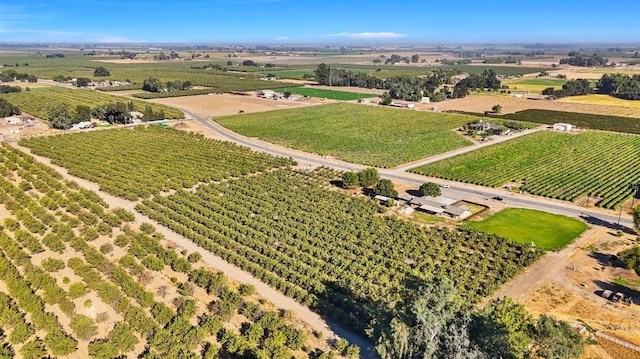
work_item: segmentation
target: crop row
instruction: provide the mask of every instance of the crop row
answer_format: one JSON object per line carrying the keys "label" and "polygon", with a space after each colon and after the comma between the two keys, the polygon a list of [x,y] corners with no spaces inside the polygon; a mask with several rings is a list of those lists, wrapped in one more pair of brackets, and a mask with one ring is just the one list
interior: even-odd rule
{"label": "crop row", "polygon": [[99,183],[101,189],[114,195],[132,200],[149,197],[151,194],[181,188],[190,188],[200,182],[210,182],[257,172],[271,168],[291,165],[293,160],[254,153],[247,148],[238,146],[232,143],[207,139],[198,134],[171,129],[165,129],[158,126],[138,126],[133,130],[114,130],[23,139],[20,143],[30,148],[34,153],[52,158],[55,163],[67,168],[71,174]]}
{"label": "crop row", "polygon": [[98,91],[81,90],[81,89],[74,90],[57,87],[43,87],[27,92],[14,93],[1,95],[5,99],[25,112],[44,119],[48,118],[50,108],[66,103],[73,108],[78,105],[88,106],[92,108],[99,106],[117,102],[132,102],[136,111],[143,112],[147,106],[151,106],[152,110],[155,112],[163,111],[168,118],[178,119],[184,118],[184,114],[179,110],[160,104],[151,103],[140,100],[123,98]]}
{"label": "crop row", "polygon": [[412,270],[452,278],[469,301],[475,301],[491,292],[538,257],[541,252],[526,248],[502,238],[473,231],[453,231],[437,229],[423,229],[402,220],[378,216],[378,206],[372,201],[325,188],[337,173],[322,169],[311,173],[280,170],[234,179],[221,184],[201,185],[194,194],[181,189],[167,197],[157,196],[137,206],[137,210],[247,270],[306,304],[310,304],[354,329],[363,330],[378,311],[386,311],[397,299],[397,294],[404,285],[405,276]]}
{"label": "crop row", "polygon": [[603,198],[597,205],[607,208],[616,208],[632,196],[629,185],[640,181],[640,137],[636,136],[593,131],[588,131],[578,134],[563,134],[555,132],[544,131],[419,167],[411,171],[430,176],[494,187],[502,186],[509,182],[523,183],[521,190],[531,194],[571,201],[587,196]]}
{"label": "crop row", "polygon": [[213,88],[207,88],[205,89],[193,89],[176,91],[154,92],[145,92],[135,93],[131,96],[138,98],[143,99],[153,99],[174,97],[189,96],[200,95],[204,95],[215,92],[220,92]]}
{"label": "crop row", "polygon": [[[283,358],[289,358],[303,347],[307,334],[293,326],[284,316],[270,311],[248,297],[252,292],[251,288],[242,286],[236,291],[221,273],[213,272],[197,263],[201,257],[197,253],[187,256],[163,245],[161,237],[150,224],[143,224],[139,231],[130,226],[135,215],[121,208],[109,209],[96,193],[79,188],[72,182],[63,181],[58,173],[5,143],[0,148],[0,200],[11,214],[4,219],[0,235],[0,279],[7,288],[6,294],[0,294],[0,327],[9,340],[2,348],[1,355],[14,356],[18,350],[21,357],[32,358],[74,354],[81,357],[112,358],[136,350],[140,341],[144,342],[146,356],[193,357],[197,352],[209,357],[220,355]],[[245,324],[251,330],[239,332],[237,313],[242,313]],[[183,282],[167,279],[178,276],[189,278]],[[196,300],[196,285],[204,289],[206,294],[199,293]],[[357,356],[357,348],[351,346],[350,353]],[[119,253],[113,250],[114,244],[121,248]],[[98,333],[108,333],[104,338]]]}

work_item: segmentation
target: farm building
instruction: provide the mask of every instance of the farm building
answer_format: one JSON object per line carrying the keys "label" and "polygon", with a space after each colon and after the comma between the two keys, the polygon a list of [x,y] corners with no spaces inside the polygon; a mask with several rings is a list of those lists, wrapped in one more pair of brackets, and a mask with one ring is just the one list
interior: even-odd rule
{"label": "farm building", "polygon": [[19,125],[23,123],[23,121],[21,118],[13,116],[5,118],[5,123],[9,125]]}
{"label": "farm building", "polygon": [[455,205],[453,204],[459,201],[443,197],[430,198],[420,197],[415,197],[410,200],[409,204],[417,206],[419,210],[435,215],[439,216],[444,214],[453,219],[459,220],[467,217],[472,213],[469,207],[462,205]]}
{"label": "farm building", "polygon": [[461,219],[466,217],[470,215],[471,213],[469,208],[465,206],[444,206],[444,213],[450,216],[451,218],[456,219]]}
{"label": "farm building", "polygon": [[563,131],[567,132],[572,131],[573,127],[573,125],[566,123],[556,123],[553,125],[553,129],[559,131]]}
{"label": "farm building", "polygon": [[271,90],[259,90],[256,92],[256,96],[258,97],[270,99],[276,97],[277,95],[275,91]]}
{"label": "farm building", "polygon": [[471,123],[467,125],[468,131],[474,131],[478,133],[489,133],[497,135],[508,134],[510,131],[510,129],[502,125],[495,124],[488,122],[481,121],[475,123]]}

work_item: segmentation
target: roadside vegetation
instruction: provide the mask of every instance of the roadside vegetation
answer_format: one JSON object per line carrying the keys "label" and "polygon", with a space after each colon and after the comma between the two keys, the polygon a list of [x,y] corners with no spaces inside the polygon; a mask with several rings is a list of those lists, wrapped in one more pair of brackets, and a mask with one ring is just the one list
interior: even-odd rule
{"label": "roadside vegetation", "polygon": [[469,145],[472,143],[452,130],[478,118],[467,116],[393,109],[362,105],[342,103],[308,107],[290,110],[273,111],[256,114],[246,114],[216,118],[218,123],[246,136],[259,138],[270,142],[305,151],[332,156],[346,161],[380,167],[390,167]]}
{"label": "roadside vegetation", "polygon": [[481,221],[470,221],[465,223],[465,227],[477,229],[483,232],[496,234],[524,245],[530,245],[534,243],[536,248],[547,250],[557,250],[566,246],[576,239],[588,228],[584,222],[564,216],[533,210],[514,208],[509,208],[496,213]]}
{"label": "roadside vegetation", "polygon": [[566,134],[548,131],[543,131],[484,148],[410,170],[424,175],[494,187],[500,187],[512,182],[518,189],[531,194],[571,201],[588,196],[600,207],[609,208],[617,208],[631,197],[630,185],[640,180],[640,137],[634,135],[618,134],[594,131],[586,131],[579,134]]}

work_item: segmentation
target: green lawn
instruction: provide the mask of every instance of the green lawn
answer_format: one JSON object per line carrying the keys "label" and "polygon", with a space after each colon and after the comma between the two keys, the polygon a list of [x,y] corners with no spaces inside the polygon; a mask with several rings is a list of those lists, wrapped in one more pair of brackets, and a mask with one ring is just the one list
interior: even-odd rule
{"label": "green lawn", "polygon": [[305,96],[323,98],[347,101],[363,98],[377,97],[373,94],[358,93],[341,91],[331,90],[312,88],[297,88],[279,89],[275,90],[279,92],[283,92],[286,90],[290,91],[293,94],[297,94]]}
{"label": "green lawn", "polygon": [[259,138],[270,142],[305,151],[325,155],[330,155],[346,161],[380,167],[392,167],[397,165],[469,145],[472,142],[452,130],[478,118],[472,116],[427,112],[348,103],[339,103],[259,113],[235,115],[216,119],[220,124],[246,136]]}
{"label": "green lawn", "polygon": [[577,238],[587,229],[587,225],[581,221],[560,215],[556,215],[534,210],[511,208],[499,212],[483,221],[467,222],[465,226],[489,233],[496,234],[525,245],[534,242],[537,248],[548,250],[553,250],[563,248]]}

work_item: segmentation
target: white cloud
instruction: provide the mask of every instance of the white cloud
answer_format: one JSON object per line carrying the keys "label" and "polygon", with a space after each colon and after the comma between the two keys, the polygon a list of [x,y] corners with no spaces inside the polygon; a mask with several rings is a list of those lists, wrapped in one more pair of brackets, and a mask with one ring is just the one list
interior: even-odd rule
{"label": "white cloud", "polygon": [[279,40],[291,40],[291,38],[286,36],[280,36],[275,39]]}
{"label": "white cloud", "polygon": [[358,33],[340,32],[342,33],[331,34],[326,36],[333,37],[341,37],[350,39],[361,40],[377,40],[396,39],[406,37],[406,35],[398,33],[390,32],[362,32]]}

